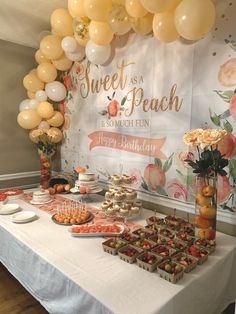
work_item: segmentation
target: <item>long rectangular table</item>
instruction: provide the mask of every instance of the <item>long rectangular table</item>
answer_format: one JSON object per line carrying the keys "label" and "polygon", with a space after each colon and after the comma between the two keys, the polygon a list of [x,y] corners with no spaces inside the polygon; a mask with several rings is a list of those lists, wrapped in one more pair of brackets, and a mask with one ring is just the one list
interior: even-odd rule
{"label": "long rectangular table", "polygon": [[[25,210],[34,210],[38,217],[35,221],[25,224],[16,224],[12,223],[9,216],[0,216],[0,260],[7,268],[21,283],[51,314],[75,314],[79,313],[86,314],[114,313],[125,314],[147,314],[151,313],[166,314],[214,314],[221,313],[225,307],[236,299],[236,239],[221,233],[217,233],[217,249],[209,258],[207,262],[197,268],[189,274],[185,274],[182,280],[174,285],[160,278],[157,273],[150,273],[136,266],[126,263],[115,256],[105,253],[102,248],[103,238],[77,238],[71,237],[68,231],[68,227],[55,224],[51,219],[49,214],[19,199],[11,202],[17,202]],[[145,218],[151,216],[152,212],[144,209],[137,222],[145,226]],[[100,196],[96,196],[92,206],[98,205],[101,200]]]}

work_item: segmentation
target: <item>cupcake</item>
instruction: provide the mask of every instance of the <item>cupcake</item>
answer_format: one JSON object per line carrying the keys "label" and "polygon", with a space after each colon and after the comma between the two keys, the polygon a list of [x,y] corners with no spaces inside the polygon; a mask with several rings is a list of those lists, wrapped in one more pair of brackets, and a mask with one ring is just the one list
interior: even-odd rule
{"label": "cupcake", "polygon": [[102,210],[107,210],[112,204],[112,202],[110,201],[104,201],[101,206]]}
{"label": "cupcake", "polygon": [[138,207],[133,206],[132,208],[131,206],[131,213],[132,215],[136,215],[139,214],[140,208]]}
{"label": "cupcake", "polygon": [[107,191],[105,194],[105,199],[111,200],[112,198],[113,200],[114,193],[110,191]]}
{"label": "cupcake", "polygon": [[127,200],[132,200],[136,198],[137,196],[137,192],[135,191],[131,191],[133,192],[127,192],[126,195]]}
{"label": "cupcake", "polygon": [[117,185],[121,184],[122,180],[120,176],[114,176],[112,180],[115,185]]}
{"label": "cupcake", "polygon": [[125,198],[125,194],[121,192],[116,192],[114,195],[114,199],[117,201],[123,201]]}
{"label": "cupcake", "polygon": [[116,203],[113,207],[113,209],[115,212],[119,212],[121,207],[117,204]]}
{"label": "cupcake", "polygon": [[135,201],[133,205],[136,207],[142,208],[142,202],[140,201]]}
{"label": "cupcake", "polygon": [[122,178],[122,181],[126,184],[131,184],[132,183],[132,179],[131,176],[124,174],[123,174],[121,178]]}
{"label": "cupcake", "polygon": [[129,215],[129,211],[127,207],[123,207],[125,208],[120,208],[120,214],[124,216],[128,216]]}

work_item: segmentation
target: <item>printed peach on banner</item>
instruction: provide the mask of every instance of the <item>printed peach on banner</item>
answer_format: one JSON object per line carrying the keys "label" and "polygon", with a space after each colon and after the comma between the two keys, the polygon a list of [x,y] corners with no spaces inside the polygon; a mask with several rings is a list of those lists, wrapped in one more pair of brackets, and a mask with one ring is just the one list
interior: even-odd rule
{"label": "printed peach on banner", "polygon": [[142,155],[153,157],[157,157],[166,161],[167,157],[161,150],[161,149],[165,142],[167,138],[156,139],[152,139],[143,137],[139,137],[130,135],[104,131],[97,131],[87,135],[92,141],[90,144],[89,149],[91,150],[96,147],[103,147],[121,150]]}

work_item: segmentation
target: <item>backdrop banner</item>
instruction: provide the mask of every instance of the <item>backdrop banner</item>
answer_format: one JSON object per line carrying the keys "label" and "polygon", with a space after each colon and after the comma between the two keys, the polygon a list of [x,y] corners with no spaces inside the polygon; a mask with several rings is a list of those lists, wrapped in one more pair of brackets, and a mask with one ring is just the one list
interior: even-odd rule
{"label": "backdrop banner", "polygon": [[236,177],[235,157],[236,153],[235,143],[236,97],[234,93],[236,88],[236,29],[232,26],[236,12],[236,6],[223,1],[224,5],[217,9],[218,13],[216,27],[208,37],[196,43],[191,43],[180,40],[171,44],[162,44],[151,36],[142,37],[135,35],[115,39],[112,58],[103,66],[94,65],[85,60],[80,63],[75,63],[71,70],[63,78],[68,91],[66,100],[60,104],[60,109],[65,115],[64,133],[65,139],[62,149],[62,169],[69,172],[78,165],[85,166],[99,175],[100,180],[106,182],[109,175],[127,173],[134,177],[133,187],[155,196],[161,195],[186,202],[194,202],[194,176],[185,160],[194,158],[195,151],[190,151],[182,139],[184,133],[191,128],[209,127],[226,129],[229,133],[219,148],[226,157],[231,159],[227,177],[219,177],[219,203],[222,210],[234,211],[234,184]]}

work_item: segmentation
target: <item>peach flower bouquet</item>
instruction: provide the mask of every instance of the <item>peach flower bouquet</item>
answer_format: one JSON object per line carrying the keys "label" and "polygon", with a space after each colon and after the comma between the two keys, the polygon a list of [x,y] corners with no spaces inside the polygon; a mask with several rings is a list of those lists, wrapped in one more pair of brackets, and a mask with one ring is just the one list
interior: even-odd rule
{"label": "peach flower bouquet", "polygon": [[224,137],[228,135],[227,131],[214,129],[200,129],[191,130],[184,134],[183,139],[184,143],[192,147],[196,147],[198,152],[198,157],[195,161],[191,160],[185,160],[193,170],[193,171],[197,176],[196,184],[195,209],[195,235],[203,240],[214,240],[216,233],[217,196],[217,179],[218,175],[226,177],[227,173],[224,169],[228,164],[228,160],[221,153],[218,149],[217,145]]}

